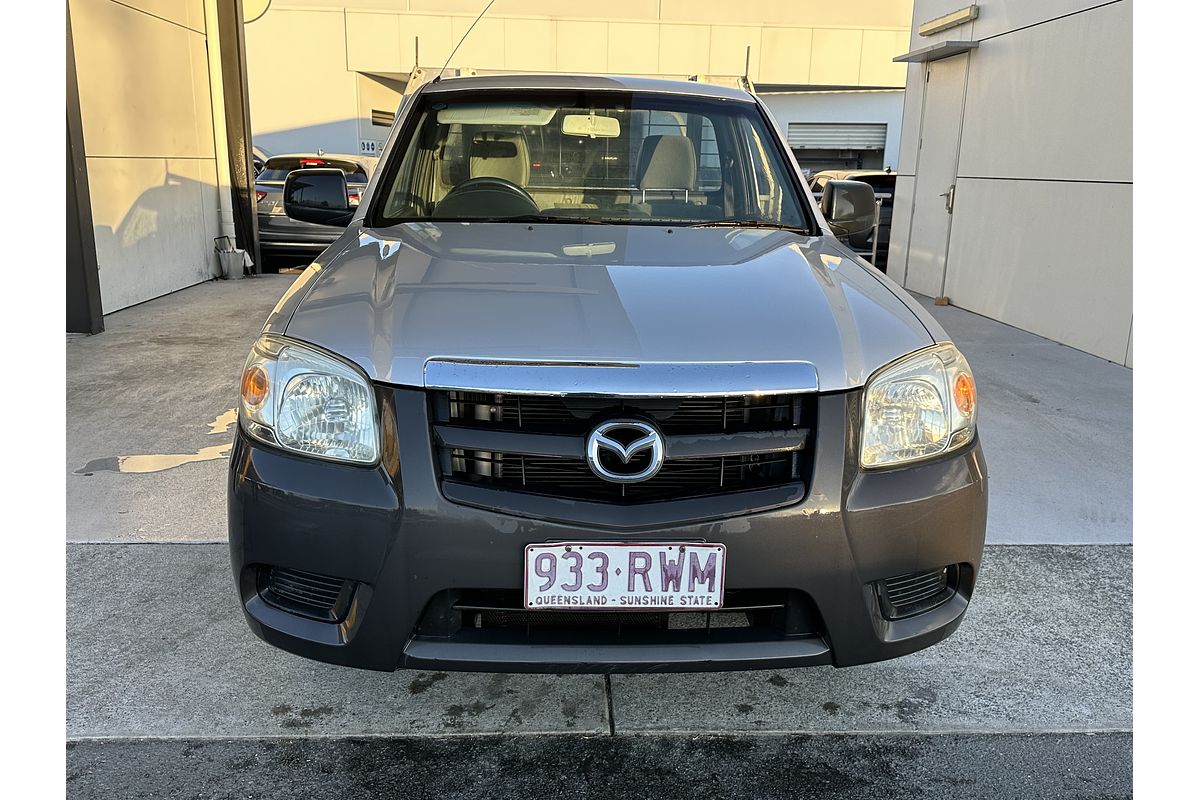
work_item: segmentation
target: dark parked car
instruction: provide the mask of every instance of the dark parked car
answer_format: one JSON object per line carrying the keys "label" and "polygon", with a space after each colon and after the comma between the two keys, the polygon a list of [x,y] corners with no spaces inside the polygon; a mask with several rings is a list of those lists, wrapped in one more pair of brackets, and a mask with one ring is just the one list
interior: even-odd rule
{"label": "dark parked car", "polygon": [[864,182],[873,188],[880,203],[880,214],[877,251],[874,247],[872,231],[868,231],[849,238],[849,244],[859,255],[870,262],[875,252],[875,266],[883,272],[887,271],[888,250],[890,242],[890,230],[896,182],[896,175],[890,171],[878,170],[826,170],[813,175],[810,180],[810,186],[814,194],[819,198],[825,185],[832,180],[842,181],[849,180]]}
{"label": "dark parked car", "polygon": [[247,621],[258,637],[296,654],[354,667],[567,672],[710,670],[860,664],[903,655],[939,642],[958,628],[972,595],[984,544],[987,486],[971,368],[937,321],[887,276],[861,263],[835,235],[863,232],[876,216],[872,189],[855,181],[828,183],[829,218],[813,203],[785,142],[759,99],[741,90],[690,82],[570,75],[508,75],[445,79],[424,84],[403,104],[385,159],[358,207],[348,205],[342,169],[298,169],[287,174],[283,206],[296,220],[342,226],[344,232],[281,298],[244,365],[238,427],[227,480],[231,564]]}
{"label": "dark parked car", "polygon": [[273,156],[267,159],[255,182],[260,250],[266,255],[298,254],[315,257],[342,233],[342,228],[299,221],[289,218],[285,213],[282,200],[282,191],[286,177],[291,171],[322,168],[335,168],[343,171],[346,177],[349,205],[357,206],[366,187],[376,159],[353,156],[318,153],[314,154],[290,154]]}

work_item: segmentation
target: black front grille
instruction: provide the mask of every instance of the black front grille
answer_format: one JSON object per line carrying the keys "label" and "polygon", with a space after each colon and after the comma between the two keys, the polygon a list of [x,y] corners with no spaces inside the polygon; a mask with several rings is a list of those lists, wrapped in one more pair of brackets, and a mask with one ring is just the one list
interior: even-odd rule
{"label": "black front grille", "polygon": [[267,567],[260,570],[259,591],[263,598],[270,604],[296,614],[324,621],[340,621],[348,608],[354,584],[343,579],[315,573],[278,567]]}
{"label": "black front grille", "polygon": [[954,593],[958,582],[958,569],[956,564],[945,567],[906,574],[889,578],[881,582],[880,597],[884,615],[890,619],[899,619],[929,610],[941,604]]}
{"label": "black front grille", "polygon": [[641,398],[619,399],[599,397],[547,397],[459,392],[442,393],[445,420],[455,425],[504,430],[586,435],[600,419],[633,415],[651,418],[665,434],[728,433],[746,431],[784,430],[797,425],[802,414],[803,397],[790,395],[742,396],[690,398]]}
{"label": "black front grille", "polygon": [[[614,504],[632,504],[694,498],[806,483],[811,467],[811,448],[805,446],[815,424],[815,395],[785,395],[678,398],[541,397],[449,391],[433,393],[435,438],[443,480],[461,485],[565,499]],[[638,483],[611,482],[594,474],[583,455],[585,438],[602,421],[619,418],[649,420],[667,437],[667,459],[654,477]],[[687,455],[683,444],[672,446],[672,437],[718,437],[726,455]],[[547,436],[559,450],[543,450]]]}

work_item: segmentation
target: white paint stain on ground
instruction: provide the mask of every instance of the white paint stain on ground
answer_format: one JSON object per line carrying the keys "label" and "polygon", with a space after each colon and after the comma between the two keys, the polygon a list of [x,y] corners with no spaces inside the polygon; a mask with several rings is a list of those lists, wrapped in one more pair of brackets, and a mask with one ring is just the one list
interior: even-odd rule
{"label": "white paint stain on ground", "polygon": [[[227,458],[232,448],[232,442],[203,448],[193,453],[175,454],[140,454],[100,458],[90,461],[74,473],[88,475],[101,471],[105,471],[132,474],[143,474],[160,472],[188,464]],[[216,417],[209,425],[208,435],[215,435],[227,433],[237,419],[237,411],[235,407]]]}
{"label": "white paint stain on ground", "polygon": [[212,435],[225,433],[237,422],[237,407],[228,410],[217,417],[209,425],[208,435]]}

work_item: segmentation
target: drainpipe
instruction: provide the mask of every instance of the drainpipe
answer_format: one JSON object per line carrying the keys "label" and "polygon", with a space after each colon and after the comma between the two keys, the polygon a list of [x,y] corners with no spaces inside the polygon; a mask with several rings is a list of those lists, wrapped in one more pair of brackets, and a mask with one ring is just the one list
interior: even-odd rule
{"label": "drainpipe", "polygon": [[[218,205],[218,236],[228,236],[231,241],[236,241],[236,234],[231,187],[231,176],[223,88],[223,75],[221,63],[217,0],[203,0],[208,68],[216,173]],[[220,261],[210,249],[210,275],[221,278],[222,272]]]}

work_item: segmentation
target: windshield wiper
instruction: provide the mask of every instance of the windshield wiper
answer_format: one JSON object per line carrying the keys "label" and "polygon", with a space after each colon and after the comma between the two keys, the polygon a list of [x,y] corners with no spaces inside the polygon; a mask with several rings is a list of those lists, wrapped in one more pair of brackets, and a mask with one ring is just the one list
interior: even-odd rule
{"label": "windshield wiper", "polygon": [[725,227],[760,228],[782,230],[798,233],[804,235],[812,235],[806,228],[761,220],[746,220],[731,218],[726,219],[706,220],[688,224],[684,227],[694,228],[707,227]]}

